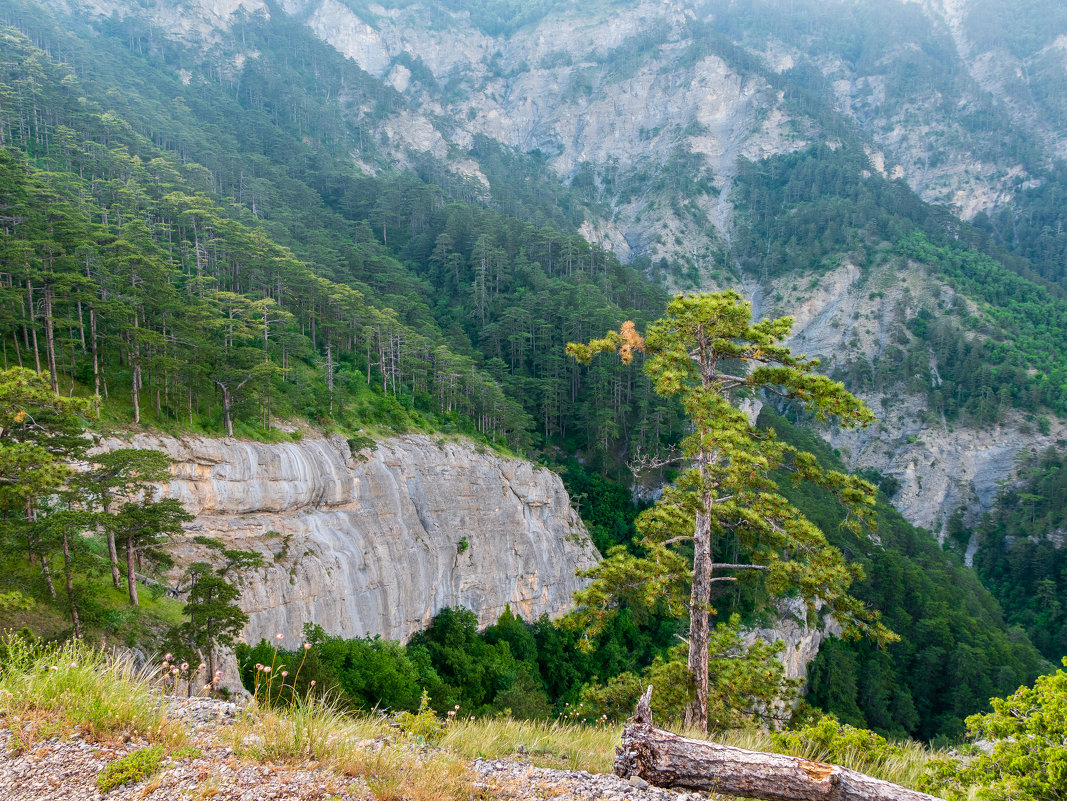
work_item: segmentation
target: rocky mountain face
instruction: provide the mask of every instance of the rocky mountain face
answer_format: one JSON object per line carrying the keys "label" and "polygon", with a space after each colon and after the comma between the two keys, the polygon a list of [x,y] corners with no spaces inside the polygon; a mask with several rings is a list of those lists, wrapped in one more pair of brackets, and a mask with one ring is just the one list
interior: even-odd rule
{"label": "rocky mountain face", "polygon": [[[1018,415],[985,429],[932,420],[927,397],[917,394],[890,395],[859,391],[878,416],[878,423],[864,430],[824,429],[823,434],[852,469],[871,468],[896,479],[901,485],[891,500],[909,521],[930,530],[943,541],[948,519],[961,506],[967,510],[967,523],[991,509],[1003,482],[1013,474],[1020,459],[1039,453],[1061,441],[1067,431],[1062,422],[1054,419],[1044,434]],[[956,297],[953,289],[913,262],[900,262],[900,270],[871,271],[847,263],[827,273],[797,275],[775,280],[762,294],[761,314],[795,316],[795,335],[791,343],[796,351],[820,358],[822,369],[838,374],[858,353],[873,360],[883,359],[901,331],[900,320],[909,319],[932,300],[948,307]],[[935,381],[938,373],[937,359],[931,354],[931,371]]]}
{"label": "rocky mountain face", "polygon": [[[903,180],[924,199],[950,208],[965,220],[1009,206],[1020,192],[1042,184],[1050,160],[1067,154],[1067,111],[1056,89],[1067,65],[1066,18],[1053,7],[1045,16],[1049,29],[1027,37],[997,25],[1012,3],[987,0],[918,0],[884,3],[794,1],[786,8],[774,1],[685,0],[546,4],[513,24],[496,24],[465,4],[323,0],[210,0],[134,7],[123,0],[54,0],[54,6],[97,16],[137,16],[178,40],[203,42],[223,72],[238,74],[244,61],[257,55],[226,34],[235,22],[252,15],[287,14],[394,91],[398,99],[386,113],[351,107],[347,113],[376,138],[383,160],[363,164],[368,171],[408,167],[429,159],[489,200],[493,189],[477,143],[488,140],[538,160],[544,171],[588,200],[581,232],[589,239],[645,266],[672,263],[656,275],[670,286],[742,287],[762,313],[789,313],[797,317],[794,347],[838,361],[847,348],[876,359],[886,342],[884,322],[900,311],[902,289],[935,297],[952,290],[923,273],[921,266],[861,279],[842,253],[842,267],[820,276],[816,292],[795,290],[808,279],[766,280],[740,272],[732,253],[738,164],[782,156],[819,143],[835,148],[850,135],[864,141],[871,175]],[[902,482],[896,501],[910,520],[939,532],[958,503],[976,513],[987,508],[997,485],[1012,474],[1017,455],[1050,443],[1017,419],[985,431],[935,420],[920,397],[867,393],[883,424],[863,434],[827,434],[853,467],[872,466]],[[868,301],[879,281],[895,287]]]}
{"label": "rocky mountain face", "polygon": [[[557,475],[518,459],[505,458],[465,442],[410,435],[380,441],[375,448],[354,452],[341,436],[272,444],[236,440],[136,435],[128,442],[110,441],[107,446],[149,448],[165,451],[174,461],[173,478],[164,490],[197,517],[188,530],[220,539],[229,547],[262,552],[265,566],[244,578],[241,605],[251,618],[244,635],[250,643],[282,633],[289,642],[299,641],[304,623],[316,622],[332,634],[350,637],[379,635],[398,641],[427,626],[434,614],[446,605],[472,608],[485,626],[495,621],[508,605],[527,620],[566,612],[579,582],[574,572],[594,565],[598,556]],[[182,545],[174,554],[181,563],[200,557],[198,546]]]}
{"label": "rocky mountain face", "polygon": [[[287,14],[394,91],[398,99],[384,115],[363,107],[346,112],[375,136],[384,161],[362,164],[368,171],[410,167],[429,159],[488,199],[493,190],[477,143],[487,140],[540,161],[545,172],[587,199],[582,235],[641,265],[672,264],[656,275],[671,286],[742,287],[762,314],[787,313],[797,317],[794,347],[826,357],[830,369],[851,349],[877,359],[887,340],[888,322],[909,306],[901,297],[937,297],[952,290],[915,265],[863,278],[843,253],[840,267],[817,277],[818,289],[805,293],[806,277],[768,280],[741,272],[731,252],[739,164],[781,156],[821,143],[836,148],[849,135],[864,140],[870,174],[904,181],[925,200],[946,205],[964,218],[996,211],[1046,179],[1042,171],[1052,158],[1067,154],[1067,117],[1051,88],[1063,77],[1067,37],[1022,39],[990,34],[990,14],[1011,4],[986,0],[933,0],[880,4],[846,0],[829,4],[798,0],[784,10],[773,0],[741,4],[712,0],[547,5],[514,24],[493,24],[462,4],[314,0],[210,0],[134,7],[122,0],[54,0],[63,9],[147,19],[173,38],[204,43],[223,72],[239,73],[244,60],[258,55],[226,35],[232,24],[251,15]],[[992,431],[938,422],[920,397],[866,393],[882,425],[860,434],[827,433],[853,467],[872,466],[902,483],[896,502],[911,521],[938,531],[961,502],[974,514],[987,508],[998,484],[1011,475],[1018,455],[1049,444],[1050,438],[1011,418]],[[1052,11],[1050,26],[1066,22]]]}

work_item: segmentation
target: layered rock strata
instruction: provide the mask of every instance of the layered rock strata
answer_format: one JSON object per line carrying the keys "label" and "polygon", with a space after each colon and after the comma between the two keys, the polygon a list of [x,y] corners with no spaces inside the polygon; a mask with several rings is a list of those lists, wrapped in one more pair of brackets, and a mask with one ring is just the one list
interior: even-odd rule
{"label": "layered rock strata", "polygon": [[127,442],[111,441],[107,446],[162,449],[174,459],[173,478],[164,493],[181,501],[196,518],[189,528],[190,540],[174,549],[180,564],[204,557],[191,542],[193,535],[212,536],[232,547],[257,551],[264,555],[264,567],[244,578],[241,604],[250,618],[244,637],[253,642],[282,633],[289,644],[300,637],[304,623],[315,622],[331,633],[348,637],[374,635],[401,641],[423,627],[446,605],[473,609],[482,624],[494,622],[508,604],[526,619],[566,612],[579,583],[575,571],[595,565],[597,554],[558,477],[550,471],[461,442],[438,440],[420,434],[396,437],[354,454],[341,436],[273,444],[228,439],[184,438],[138,435]]}

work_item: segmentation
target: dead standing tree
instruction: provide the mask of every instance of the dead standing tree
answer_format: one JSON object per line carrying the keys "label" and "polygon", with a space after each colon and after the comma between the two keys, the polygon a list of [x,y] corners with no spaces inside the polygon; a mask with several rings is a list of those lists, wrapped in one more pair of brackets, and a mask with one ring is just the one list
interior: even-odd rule
{"label": "dead standing tree", "polygon": [[655,786],[714,792],[727,795],[778,801],[941,801],[934,797],[834,765],[795,757],[749,750],[683,737],[652,726],[650,703],[652,689],[651,685],[639,701],[634,717],[629,720],[616,753],[614,772],[622,778],[637,776]]}

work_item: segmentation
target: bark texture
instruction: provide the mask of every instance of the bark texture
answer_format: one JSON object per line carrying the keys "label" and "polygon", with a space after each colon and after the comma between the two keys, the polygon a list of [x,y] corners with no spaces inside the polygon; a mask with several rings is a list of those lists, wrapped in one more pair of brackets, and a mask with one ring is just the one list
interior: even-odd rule
{"label": "bark texture", "polygon": [[655,786],[715,792],[727,795],[781,801],[941,801],[931,796],[834,765],[787,756],[747,750],[683,737],[653,727],[649,705],[652,687],[640,699],[635,715],[625,728],[614,766],[615,773],[622,778],[637,776]]}

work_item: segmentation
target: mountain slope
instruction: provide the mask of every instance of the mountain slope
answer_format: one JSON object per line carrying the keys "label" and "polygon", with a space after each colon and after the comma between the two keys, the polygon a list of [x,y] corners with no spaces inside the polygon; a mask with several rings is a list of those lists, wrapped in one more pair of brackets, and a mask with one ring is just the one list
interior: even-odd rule
{"label": "mountain slope", "polygon": [[[992,503],[988,487],[1012,474],[1017,453],[1045,449],[1058,436],[1059,380],[1036,339],[1007,323],[978,283],[959,282],[943,258],[899,260],[905,237],[919,231],[938,248],[961,246],[999,264],[1000,286],[1017,274],[1031,282],[1037,310],[1058,304],[1067,239],[1061,217],[1064,174],[1057,165],[1060,14],[1050,11],[1048,26],[1032,31],[1008,0],[912,3],[831,2],[507,3],[306,0],[225,2],[204,0],[180,6],[58,2],[94,17],[96,28],[177,80],[224,89],[244,111],[264,114],[347,170],[409,170],[461,201],[481,203],[534,223],[578,232],[669,287],[741,287],[763,313],[800,312],[795,344],[834,359],[828,366],[884,413],[885,443],[851,442],[846,455],[853,466],[873,466],[901,482],[900,504],[912,520],[942,533],[957,504],[977,515]],[[429,210],[405,216],[397,197],[378,210],[369,231],[395,255],[419,263],[433,248],[410,249],[396,220],[418,229]],[[343,217],[354,193],[341,182],[324,183],[325,162],[301,162],[270,145],[270,134],[253,152],[286,161]],[[210,145],[194,151],[244,205],[269,218],[270,199],[255,195],[256,166],[214,163]],[[891,344],[931,374],[863,378]],[[1027,83],[1027,111],[1007,101],[1020,93],[989,77],[990,64],[1016,64]],[[908,328],[909,320],[934,311],[946,318],[937,344]],[[885,323],[859,326],[836,318],[844,284],[855,297],[850,312]],[[992,7],[1006,21],[998,39],[982,24]],[[991,438],[1013,445],[991,459],[985,442]],[[606,444],[612,433],[595,421],[589,438]],[[442,331],[455,331],[455,319],[433,310]],[[524,409],[536,420],[555,399]],[[929,298],[901,297],[904,286],[930,293]],[[912,445],[940,441],[940,457]],[[467,323],[465,335],[479,349],[480,332]],[[1022,343],[1002,361],[1003,344],[1014,339]],[[500,345],[489,345],[495,357],[511,362]],[[562,419],[543,430],[573,431]],[[536,380],[550,369],[526,366]],[[844,279],[856,267],[864,281]],[[212,113],[224,135],[225,117]],[[960,355],[945,356],[948,340]]]}

